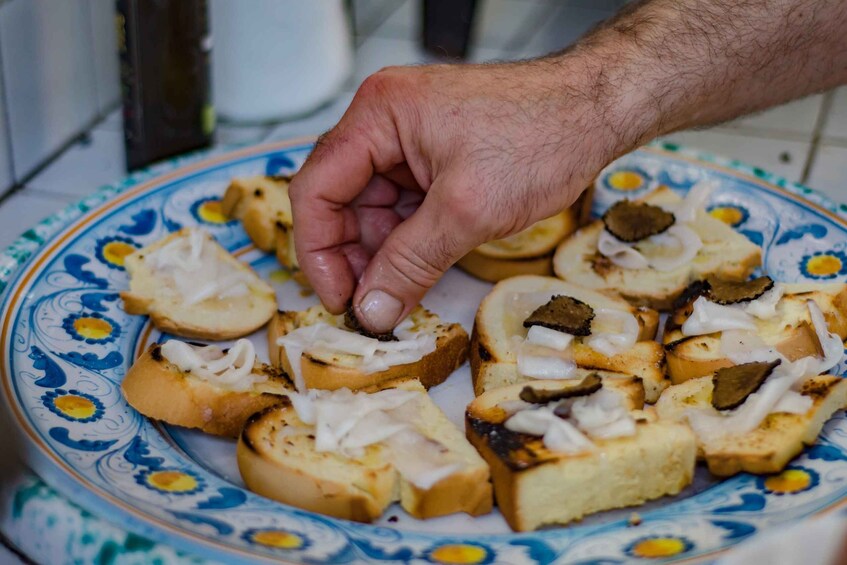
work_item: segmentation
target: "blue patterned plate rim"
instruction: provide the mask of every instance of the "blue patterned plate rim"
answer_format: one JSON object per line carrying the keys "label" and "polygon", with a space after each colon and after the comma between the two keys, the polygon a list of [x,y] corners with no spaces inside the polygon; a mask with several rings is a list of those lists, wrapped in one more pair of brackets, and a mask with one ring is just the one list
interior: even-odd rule
{"label": "blue patterned plate rim", "polygon": [[[27,232],[0,255],[0,287],[3,291],[4,326],[22,277],[48,258],[54,249],[44,252],[48,247],[57,248],[91,215],[109,210],[116,214],[120,205],[143,198],[156,189],[186,178],[251,157],[304,147],[305,140],[267,144],[231,152],[220,149],[175,160],[130,176],[125,181],[102,189],[92,196],[43,221]],[[211,558],[220,557],[222,549],[234,557],[295,557],[290,555],[246,553],[243,548],[221,544],[182,526],[147,515],[130,505],[121,509],[121,502],[63,464],[28,425],[9,394],[9,380],[4,373],[3,382],[10,406],[22,430],[29,435],[29,443],[37,448],[29,462],[71,499],[104,515],[111,515],[118,509],[120,522],[131,530]],[[696,166],[725,171],[790,200],[808,210],[847,226],[847,207],[838,205],[812,190],[761,170],[744,164],[681,148],[675,145],[658,143],[639,151],[685,161]],[[412,538],[429,543],[434,549],[427,553],[405,555],[431,561],[437,546],[431,543],[478,545],[493,559],[492,551],[486,544],[510,544],[527,548],[529,556],[540,562],[554,559],[543,542],[562,536],[563,530],[514,535],[451,536],[400,531],[398,539]],[[343,530],[345,534],[374,531],[375,527],[312,516],[323,523]],[[844,498],[830,502],[816,512],[844,503]],[[398,554],[392,556],[383,551],[382,558],[406,558]],[[90,490],[97,495],[90,497],[80,486]],[[0,371],[6,372],[5,362]]]}

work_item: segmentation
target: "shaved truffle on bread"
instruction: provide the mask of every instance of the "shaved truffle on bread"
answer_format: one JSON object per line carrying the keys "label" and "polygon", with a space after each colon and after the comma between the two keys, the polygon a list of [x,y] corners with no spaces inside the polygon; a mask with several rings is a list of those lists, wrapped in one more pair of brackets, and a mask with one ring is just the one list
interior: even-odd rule
{"label": "shaved truffle on bread", "polygon": [[630,313],[636,318],[639,328],[636,344],[629,350],[610,357],[600,353],[576,338],[573,343],[573,360],[578,368],[572,377],[579,379],[593,371],[603,376],[639,376],[643,381],[648,401],[655,401],[668,382],[664,374],[664,356],[661,345],[654,341],[659,317],[657,311],[634,307],[613,293],[599,292],[551,277],[523,276],[500,281],[482,301],[476,315],[470,350],[470,358],[474,388],[477,395],[497,387],[520,383],[528,383],[533,380],[521,375],[518,368],[513,336],[525,336],[528,330],[523,325],[530,312],[518,311],[516,296],[551,296],[562,295],[574,298],[588,305],[594,310],[607,309]]}
{"label": "shaved truffle on bread", "polygon": [[[610,259],[599,252],[598,241],[605,226],[602,220],[598,220],[582,228],[558,247],[553,262],[556,275],[567,281],[598,290],[610,290],[618,293],[633,304],[663,310],[669,309],[674,301],[692,281],[711,276],[715,276],[729,280],[745,280],[761,262],[761,249],[746,238],[721,221],[711,216],[704,210],[698,210],[694,221],[687,225],[701,238],[703,245],[692,262],[668,271],[659,271],[653,268],[629,269],[615,265]],[[679,204],[683,200],[667,187],[661,186],[640,201],[653,206],[666,206]]]}

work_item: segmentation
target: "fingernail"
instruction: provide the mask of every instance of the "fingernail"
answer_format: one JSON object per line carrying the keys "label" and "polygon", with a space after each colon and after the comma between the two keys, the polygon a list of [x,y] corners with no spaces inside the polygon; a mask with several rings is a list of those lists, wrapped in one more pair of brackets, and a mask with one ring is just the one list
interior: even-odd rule
{"label": "fingernail", "polygon": [[364,320],[371,330],[377,332],[386,332],[391,330],[395,327],[404,308],[403,303],[393,296],[381,290],[376,289],[368,292],[360,303],[359,309]]}

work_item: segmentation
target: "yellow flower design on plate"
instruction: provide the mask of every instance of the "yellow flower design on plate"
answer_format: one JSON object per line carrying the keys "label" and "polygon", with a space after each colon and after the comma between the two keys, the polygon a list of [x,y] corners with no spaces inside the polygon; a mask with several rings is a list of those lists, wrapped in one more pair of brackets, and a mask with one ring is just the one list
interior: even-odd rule
{"label": "yellow flower design on plate", "polygon": [[429,552],[429,556],[431,560],[437,563],[462,565],[471,564],[481,564],[486,562],[489,556],[489,551],[484,547],[479,545],[465,544],[451,544],[438,547]]}
{"label": "yellow flower design on plate", "polygon": [[784,470],[782,473],[768,477],[764,481],[764,488],[768,491],[778,494],[793,494],[807,490],[813,486],[816,481],[816,477],[814,477],[805,469],[794,468]]}
{"label": "yellow flower design on plate", "polygon": [[73,325],[75,331],[81,336],[87,339],[97,340],[101,340],[109,337],[113,331],[113,327],[110,322],[102,318],[88,317],[81,317],[74,320]]}
{"label": "yellow flower design on plate", "polygon": [[730,226],[737,226],[744,222],[748,218],[748,213],[743,209],[739,207],[730,205],[722,205],[714,207],[709,210],[709,214],[713,217],[721,221]]}
{"label": "yellow flower design on plate", "polygon": [[217,199],[206,199],[195,204],[194,212],[197,218],[202,221],[211,224],[224,224],[232,220],[222,211],[221,201]]}
{"label": "yellow flower design on plate", "polygon": [[841,253],[831,252],[819,252],[806,257],[802,264],[801,269],[808,277],[819,279],[829,279],[841,274],[845,266],[844,258]]}
{"label": "yellow flower design on plate", "polygon": [[60,388],[46,392],[41,399],[43,405],[55,414],[67,420],[82,423],[92,422],[100,419],[104,413],[103,404],[95,397],[74,389],[66,390]]}
{"label": "yellow flower design on plate", "polygon": [[689,541],[681,537],[668,536],[664,537],[647,537],[636,541],[627,549],[627,553],[635,557],[646,558],[665,558],[675,556],[683,553],[691,549],[692,545]]}
{"label": "yellow flower design on plate", "polygon": [[147,476],[146,481],[148,485],[158,490],[173,493],[185,493],[192,492],[198,489],[199,485],[197,479],[188,473],[176,470],[162,470],[150,472]]}
{"label": "yellow flower design on plate", "polygon": [[54,399],[53,403],[56,409],[70,418],[76,420],[83,420],[93,417],[97,411],[97,406],[90,399],[80,396],[72,394],[59,396]]}
{"label": "yellow flower design on plate", "polygon": [[125,257],[132,253],[137,249],[133,246],[123,241],[113,241],[106,244],[103,249],[103,256],[106,261],[117,266],[123,266]]}
{"label": "yellow flower design on plate", "polygon": [[283,530],[261,530],[252,534],[251,539],[256,543],[266,546],[284,549],[298,549],[304,546],[304,539],[299,535]]}
{"label": "yellow flower design on plate", "polygon": [[647,182],[643,175],[635,171],[624,170],[612,173],[607,179],[608,186],[616,190],[627,192],[634,191],[641,189]]}

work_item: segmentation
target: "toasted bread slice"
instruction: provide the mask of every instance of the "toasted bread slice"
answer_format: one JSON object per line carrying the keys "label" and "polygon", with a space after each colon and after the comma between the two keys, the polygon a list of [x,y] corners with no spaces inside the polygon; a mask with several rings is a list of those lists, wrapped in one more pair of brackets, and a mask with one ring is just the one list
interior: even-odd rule
{"label": "toasted bread slice", "polygon": [[[661,345],[653,340],[657,330],[659,317],[656,311],[644,308],[637,308],[610,292],[599,292],[554,278],[527,275],[505,280],[497,284],[489,295],[484,298],[476,315],[470,351],[470,360],[475,393],[479,394],[497,387],[531,380],[518,373],[516,356],[511,341],[512,335],[526,336],[526,330],[522,324],[528,312],[515,312],[510,306],[515,296],[524,293],[539,293],[562,294],[576,298],[595,308],[609,308],[633,313],[638,321],[641,331],[636,345],[630,350],[608,358],[584,344],[580,338],[574,340],[573,352],[576,365],[589,371],[599,371],[601,375],[610,376],[614,373],[638,376],[643,380],[648,402],[655,402],[662,390],[669,384],[664,374],[664,355]],[[578,371],[577,377],[585,376],[586,371]]]}
{"label": "toasted bread slice", "polygon": [[571,207],[556,215],[538,222],[519,233],[506,238],[486,243],[476,248],[457,262],[458,266],[475,277],[491,282],[496,282],[514,276],[530,274],[548,276],[553,276],[552,259],[555,249],[559,243],[588,221],[590,213],[594,189],[593,183]]}
{"label": "toasted bread slice", "polygon": [[247,234],[258,248],[269,253],[275,252],[278,260],[284,267],[291,269],[298,267],[293,238],[293,224],[290,200],[288,194],[288,188],[291,178],[286,176],[260,176],[233,179],[226,191],[221,204],[223,212],[230,217],[240,220]]}
{"label": "toasted bread slice", "polygon": [[[785,293],[778,304],[776,317],[764,320],[756,318],[756,333],[769,345],[774,347],[791,361],[817,354],[820,346],[806,304],[807,300],[814,300],[824,314],[829,330],[843,339],[847,338],[847,283],[804,283],[800,284],[782,284]],[[685,337],[680,329],[692,312],[693,302],[700,296],[692,289],[681,296],[667,320],[663,337],[665,348],[668,373],[673,383],[677,384],[688,379],[709,375],[721,368],[734,365],[721,353],[721,333]]]}
{"label": "toasted bread slice", "polygon": [[456,459],[461,462],[461,468],[425,490],[406,480],[390,462],[383,443],[367,446],[362,457],[350,458],[335,452],[317,452],[315,444],[314,428],[303,423],[288,401],[255,415],[246,425],[238,443],[237,456],[240,471],[247,487],[261,495],[310,511],[359,522],[370,522],[381,516],[387,506],[397,500],[409,514],[417,518],[427,518],[462,512],[475,516],[488,513],[492,507],[492,492],[487,465],[463,436],[430,399],[418,380],[383,383],[386,387],[394,387],[421,393],[414,405],[414,427],[424,436],[436,441]]}
{"label": "toasted bread slice", "polygon": [[199,429],[210,434],[236,438],[249,417],[255,413],[280,402],[281,396],[293,391],[293,385],[284,373],[268,365],[256,362],[252,371],[262,381],[252,385],[249,390],[235,390],[222,384],[200,379],[183,371],[163,357],[160,344],[152,344],[129,369],[121,385],[122,392],[127,402],[140,413],[150,418],[183,427]]}
{"label": "toasted bread slice", "polygon": [[[690,282],[712,275],[729,280],[745,280],[761,262],[761,249],[746,238],[721,221],[713,217],[703,210],[698,210],[696,220],[688,225],[700,236],[703,246],[692,263],[664,272],[649,268],[643,269],[624,269],[613,264],[598,252],[598,239],[604,228],[603,222],[598,220],[579,230],[570,238],[563,242],[556,251],[553,262],[555,274],[567,281],[596,289],[607,289],[615,291],[634,304],[662,310],[670,309],[675,298],[679,296]],[[656,205],[672,205],[681,201],[680,197],[663,185],[641,200]]]}
{"label": "toasted bread slice", "polygon": [[[331,390],[345,387],[358,390],[400,378],[418,378],[426,389],[441,383],[466,360],[469,341],[467,333],[459,324],[443,322],[439,316],[418,306],[410,315],[416,332],[428,332],[436,336],[436,349],[416,362],[392,366],[384,371],[368,373],[361,370],[361,356],[325,350],[307,351],[301,355],[301,368],[304,384],[309,389],[313,388]],[[285,347],[278,344],[279,338],[298,328],[322,322],[341,327],[343,317],[330,314],[319,305],[301,312],[281,311],[272,319],[268,329],[268,346],[271,363],[289,374],[294,375]]]}
{"label": "toasted bread slice", "polygon": [[[800,390],[801,394],[813,398],[813,405],[806,414],[770,413],[757,429],[744,435],[726,436],[706,442],[698,439],[698,455],[706,461],[710,472],[718,476],[729,476],[742,472],[763,474],[779,472],[808,445],[813,444],[827,420],[837,411],[847,406],[847,379],[829,375],[806,377]],[[667,389],[656,404],[656,409],[661,420],[686,421],[686,411],[696,407],[716,412],[711,404],[713,385],[711,375],[688,380]]]}
{"label": "toasted bread slice", "polygon": [[[185,228],[125,257],[125,266],[130,278],[130,289],[121,293],[126,313],[149,315],[152,322],[161,331],[189,338],[216,340],[234,339],[251,333],[266,324],[277,309],[276,295],[272,287],[265,282],[247,265],[240,262],[217,243],[209,233]],[[195,238],[203,239],[204,249],[208,249],[208,256],[204,255],[200,262],[206,265],[196,273],[184,272],[179,274],[192,292],[203,289],[203,285],[225,278],[222,274],[239,276],[246,287],[245,292],[224,297],[213,295],[193,303],[186,299],[175,278],[158,270],[149,257],[178,240]],[[211,261],[214,269],[209,271]]]}
{"label": "toasted bread slice", "polygon": [[[625,395],[636,420],[636,435],[594,441],[596,450],[575,454],[556,453],[546,448],[541,438],[508,430],[503,425],[508,415],[499,404],[517,399],[524,385],[516,385],[492,390],[476,398],[468,407],[466,414],[466,435],[490,466],[498,508],[514,531],[528,531],[569,523],[594,512],[642,504],[648,500],[679,493],[693,478],[696,456],[695,437],[687,425],[669,421],[658,421],[652,409],[642,412],[643,392],[636,378],[603,381],[603,387],[609,386]],[[557,389],[569,381],[534,381],[531,387]]]}

